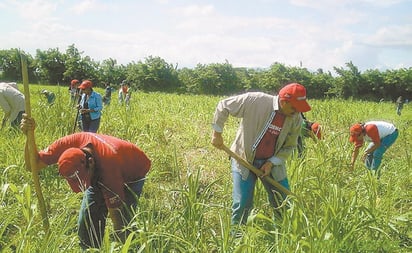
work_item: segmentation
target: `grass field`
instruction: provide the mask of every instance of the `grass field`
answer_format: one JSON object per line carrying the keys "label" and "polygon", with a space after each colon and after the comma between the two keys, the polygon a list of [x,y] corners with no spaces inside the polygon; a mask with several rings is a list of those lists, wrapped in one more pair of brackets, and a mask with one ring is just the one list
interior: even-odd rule
{"label": "grass field", "polygon": [[[101,252],[380,252],[412,252],[411,148],[412,132],[410,127],[412,116],[412,105],[405,105],[402,116],[396,115],[394,103],[386,102],[380,103],[338,100],[310,100],[313,110],[305,115],[310,120],[316,120],[323,125],[325,139],[318,143],[306,139],[306,155],[304,159],[292,157],[288,161],[288,172],[291,189],[297,196],[290,199],[290,206],[282,220],[274,222],[262,185],[257,185],[255,207],[247,225],[239,228],[242,237],[234,238],[230,234],[231,179],[228,157],[225,153],[212,147],[210,143],[212,114],[220,97],[134,92],[129,109],[119,105],[114,92],[110,106],[105,107],[99,132],[122,138],[135,143],[145,151],[152,160],[152,166],[132,224],[134,231],[125,245],[112,240],[110,220]],[[25,136],[5,129],[0,133],[1,149],[0,172],[0,252],[79,252],[76,230],[77,214],[82,195],[72,193],[67,183],[58,174],[56,164],[40,172],[40,179],[49,217],[51,234],[47,237],[43,231],[40,213],[30,173],[24,169],[23,151]],[[32,114],[38,124],[35,133],[37,146],[42,149],[59,137],[72,133],[76,111],[70,105],[67,87],[49,87],[30,84],[31,94]],[[355,171],[351,173],[348,166],[353,146],[348,141],[350,124],[371,119],[380,119],[392,122],[401,130],[398,140],[385,154],[382,165],[382,177],[378,180],[363,167],[359,158]],[[237,119],[230,118],[224,133],[225,143],[231,145],[238,124]],[[39,93],[44,87],[56,93],[57,101],[50,107]],[[97,89],[102,95],[104,90]]]}

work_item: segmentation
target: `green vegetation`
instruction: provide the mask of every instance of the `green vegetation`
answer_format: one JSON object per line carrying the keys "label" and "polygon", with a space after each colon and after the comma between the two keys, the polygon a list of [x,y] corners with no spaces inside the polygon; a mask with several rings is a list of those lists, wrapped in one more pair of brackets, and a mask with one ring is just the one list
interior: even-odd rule
{"label": "green vegetation", "polygon": [[[216,104],[221,97],[134,92],[129,110],[117,104],[115,93],[110,106],[105,107],[100,132],[116,136],[134,142],[143,149],[154,162],[150,172],[131,227],[133,231],[125,246],[113,240],[111,222],[107,227],[106,237],[101,252],[335,252],[408,252],[412,250],[411,153],[412,131],[410,127],[412,115],[411,105],[405,105],[402,116],[396,116],[394,103],[386,102],[379,103],[344,100],[310,100],[313,110],[305,115],[308,119],[319,121],[324,126],[325,139],[318,144],[306,139],[306,158],[301,160],[296,158],[288,160],[288,172],[292,191],[299,197],[290,199],[291,205],[282,220],[274,222],[262,185],[258,185],[253,213],[247,225],[239,228],[242,237],[236,238],[230,235],[231,180],[228,156],[210,145],[211,128],[210,123]],[[44,234],[39,210],[30,174],[24,168],[23,150],[25,138],[21,133],[3,130],[0,134],[0,152],[2,156],[0,163],[0,252],[79,252],[76,224],[81,195],[72,193],[67,183],[59,176],[55,165],[41,171],[40,176],[52,233],[48,237]],[[386,152],[382,165],[382,176],[379,181],[364,169],[359,159],[354,173],[349,172],[349,164],[352,147],[348,141],[348,129],[352,123],[371,119],[383,119],[393,122],[400,129],[400,135],[396,143]],[[72,132],[75,110],[70,108],[67,87],[31,85],[32,114],[37,121],[36,140],[39,148],[44,148],[55,139]],[[228,145],[233,139],[237,125],[237,119],[230,119],[223,135]],[[50,106],[39,92],[45,88],[56,93],[56,103]]]}
{"label": "green vegetation", "polygon": [[[351,98],[377,102],[383,99],[390,101],[395,101],[397,97],[402,95],[404,99],[412,99],[412,67],[381,71],[374,69],[362,72],[351,62],[345,63],[344,67],[337,66],[333,67],[333,72],[320,69],[312,70],[302,67],[286,66],[281,63],[275,62],[263,69],[252,69],[241,67],[234,67],[227,61],[223,63],[198,64],[193,68],[179,68],[178,63],[169,63],[160,57],[150,56],[136,62],[131,62],[126,65],[118,64],[115,59],[107,59],[100,62],[95,61],[72,45],[62,52],[57,48],[44,51],[38,49],[35,56],[27,55],[29,80],[33,83],[58,85],[69,84],[72,79],[84,80],[91,79],[96,87],[105,87],[107,83],[117,87],[125,79],[134,90],[140,90],[146,92],[162,92],[186,94],[211,95],[226,95],[241,92],[245,90],[259,90],[269,92],[277,91],[281,87],[288,83],[297,82],[304,84],[307,89],[311,91],[308,95],[310,99],[338,98],[345,99]],[[0,50],[0,80],[22,82],[20,56],[23,52],[15,49]]]}

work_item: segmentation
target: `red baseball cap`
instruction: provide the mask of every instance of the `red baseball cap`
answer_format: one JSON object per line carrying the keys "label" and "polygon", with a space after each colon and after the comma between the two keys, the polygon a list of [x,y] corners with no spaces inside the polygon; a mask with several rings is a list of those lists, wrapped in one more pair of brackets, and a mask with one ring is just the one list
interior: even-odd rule
{"label": "red baseball cap", "polygon": [[304,86],[298,83],[292,83],[283,87],[279,92],[279,96],[281,100],[286,100],[291,103],[294,108],[295,108],[297,112],[306,112],[311,110],[311,106],[307,103],[306,98],[306,90]]}
{"label": "red baseball cap", "polygon": [[350,136],[349,140],[350,142],[354,142],[357,141],[357,137],[362,133],[362,125],[358,123],[355,124],[350,127]]}
{"label": "red baseball cap", "polygon": [[74,78],[71,82],[72,87],[73,86],[81,82],[78,81],[80,80],[75,79]]}
{"label": "red baseball cap", "polygon": [[86,190],[90,186],[91,182],[90,175],[86,167],[86,155],[81,149],[77,148],[70,148],[65,151],[61,155],[58,160],[59,173],[66,179],[70,186],[72,190],[76,193]]}
{"label": "red baseball cap", "polygon": [[93,85],[91,81],[90,80],[86,80],[82,82],[78,88],[81,89],[91,88]]}

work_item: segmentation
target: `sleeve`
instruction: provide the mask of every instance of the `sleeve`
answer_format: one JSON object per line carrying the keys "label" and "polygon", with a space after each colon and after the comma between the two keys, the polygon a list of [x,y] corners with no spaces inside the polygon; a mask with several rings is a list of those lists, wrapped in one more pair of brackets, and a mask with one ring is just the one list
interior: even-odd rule
{"label": "sleeve", "polygon": [[70,135],[61,138],[57,140],[48,146],[46,149],[39,151],[39,155],[41,162],[42,160],[45,164],[49,165],[57,163],[59,158],[64,151],[69,148],[74,147],[80,147],[81,143],[78,142],[78,138],[75,137],[75,135]]}
{"label": "sleeve", "polygon": [[98,112],[102,111],[103,107],[103,104],[101,95],[97,93],[95,93],[96,97],[95,95],[95,103],[93,108],[89,108],[92,109],[96,112]]}
{"label": "sleeve", "polygon": [[229,115],[240,118],[243,117],[245,109],[245,105],[248,98],[248,94],[247,93],[242,95],[234,96],[221,100],[218,104],[215,111],[212,124],[213,129],[217,131],[218,132],[223,132],[224,125],[227,120],[229,116]]}
{"label": "sleeve", "polygon": [[378,129],[376,125],[367,125],[365,128],[366,132],[371,139],[374,144],[376,145],[380,145],[380,137]]}

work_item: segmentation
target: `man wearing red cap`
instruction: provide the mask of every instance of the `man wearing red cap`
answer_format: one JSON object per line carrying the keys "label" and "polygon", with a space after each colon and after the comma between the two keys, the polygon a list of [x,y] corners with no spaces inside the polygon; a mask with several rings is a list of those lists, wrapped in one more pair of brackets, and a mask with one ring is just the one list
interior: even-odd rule
{"label": "man wearing red cap", "polygon": [[81,123],[81,127],[83,132],[92,132],[96,133],[98,131],[100,124],[101,112],[103,108],[103,103],[102,96],[98,93],[92,90],[93,83],[89,80],[84,80],[79,87],[82,93],[80,102],[78,106],[79,108]]}
{"label": "man wearing red cap", "polygon": [[[78,233],[80,240],[80,244],[83,249],[100,247],[105,229],[107,215],[110,214],[115,231],[120,240],[124,241],[128,233],[125,229],[133,216],[133,211],[137,204],[137,198],[141,194],[146,175],[150,168],[151,162],[143,151],[131,143],[111,136],[93,133],[82,132],[62,137],[54,142],[44,150],[38,152],[37,169],[41,169],[52,164],[58,164],[59,174],[65,178],[74,192],[84,192],[78,223]],[[21,125],[22,132],[34,129],[35,124],[34,120],[24,115]],[[27,143],[26,144],[26,162],[31,162],[28,158]],[[26,164],[27,169],[31,168],[30,164]]]}
{"label": "man wearing red cap", "polygon": [[[217,148],[222,148],[224,144],[222,134],[225,123],[230,115],[242,119],[234,142],[231,147],[232,151],[238,154],[263,172],[263,176],[271,176],[289,191],[289,185],[287,177],[285,162],[297,145],[297,139],[300,133],[302,121],[300,113],[310,111],[310,107],[306,100],[306,88],[297,82],[287,85],[280,90],[279,95],[274,96],[260,92],[250,92],[221,100],[216,107],[212,124],[213,130],[211,143]],[[233,185],[233,197],[231,221],[233,225],[238,224],[245,224],[250,211],[253,206],[253,196],[257,176],[233,159],[231,161]],[[281,192],[265,181],[262,181],[267,192],[270,204],[274,207],[278,207],[285,196],[278,200],[276,192]]]}
{"label": "man wearing red cap", "polygon": [[301,132],[298,138],[297,143],[298,153],[298,157],[302,158],[304,156],[305,142],[303,138],[310,137],[312,140],[317,141],[322,139],[322,134],[321,125],[317,122],[312,122],[306,119],[306,118],[303,113],[301,113],[302,119],[303,119],[302,124]]}
{"label": "man wearing red cap", "polygon": [[76,79],[73,79],[70,84],[69,89],[69,91],[71,99],[71,104],[74,105],[78,102],[78,98],[80,97],[79,92],[78,86],[80,85],[80,81]]}
{"label": "man wearing red cap", "polygon": [[[359,149],[364,145],[364,141],[370,142],[363,154],[362,159],[369,170],[377,171],[381,163],[383,155],[386,151],[396,140],[398,136],[398,131],[396,127],[392,124],[384,121],[370,121],[365,123],[356,123],[350,127],[350,136],[349,141],[355,144],[354,149],[352,153],[351,164],[351,170],[355,169],[354,168],[355,162],[357,158],[359,153]],[[378,172],[378,178],[379,176],[379,170]]]}

